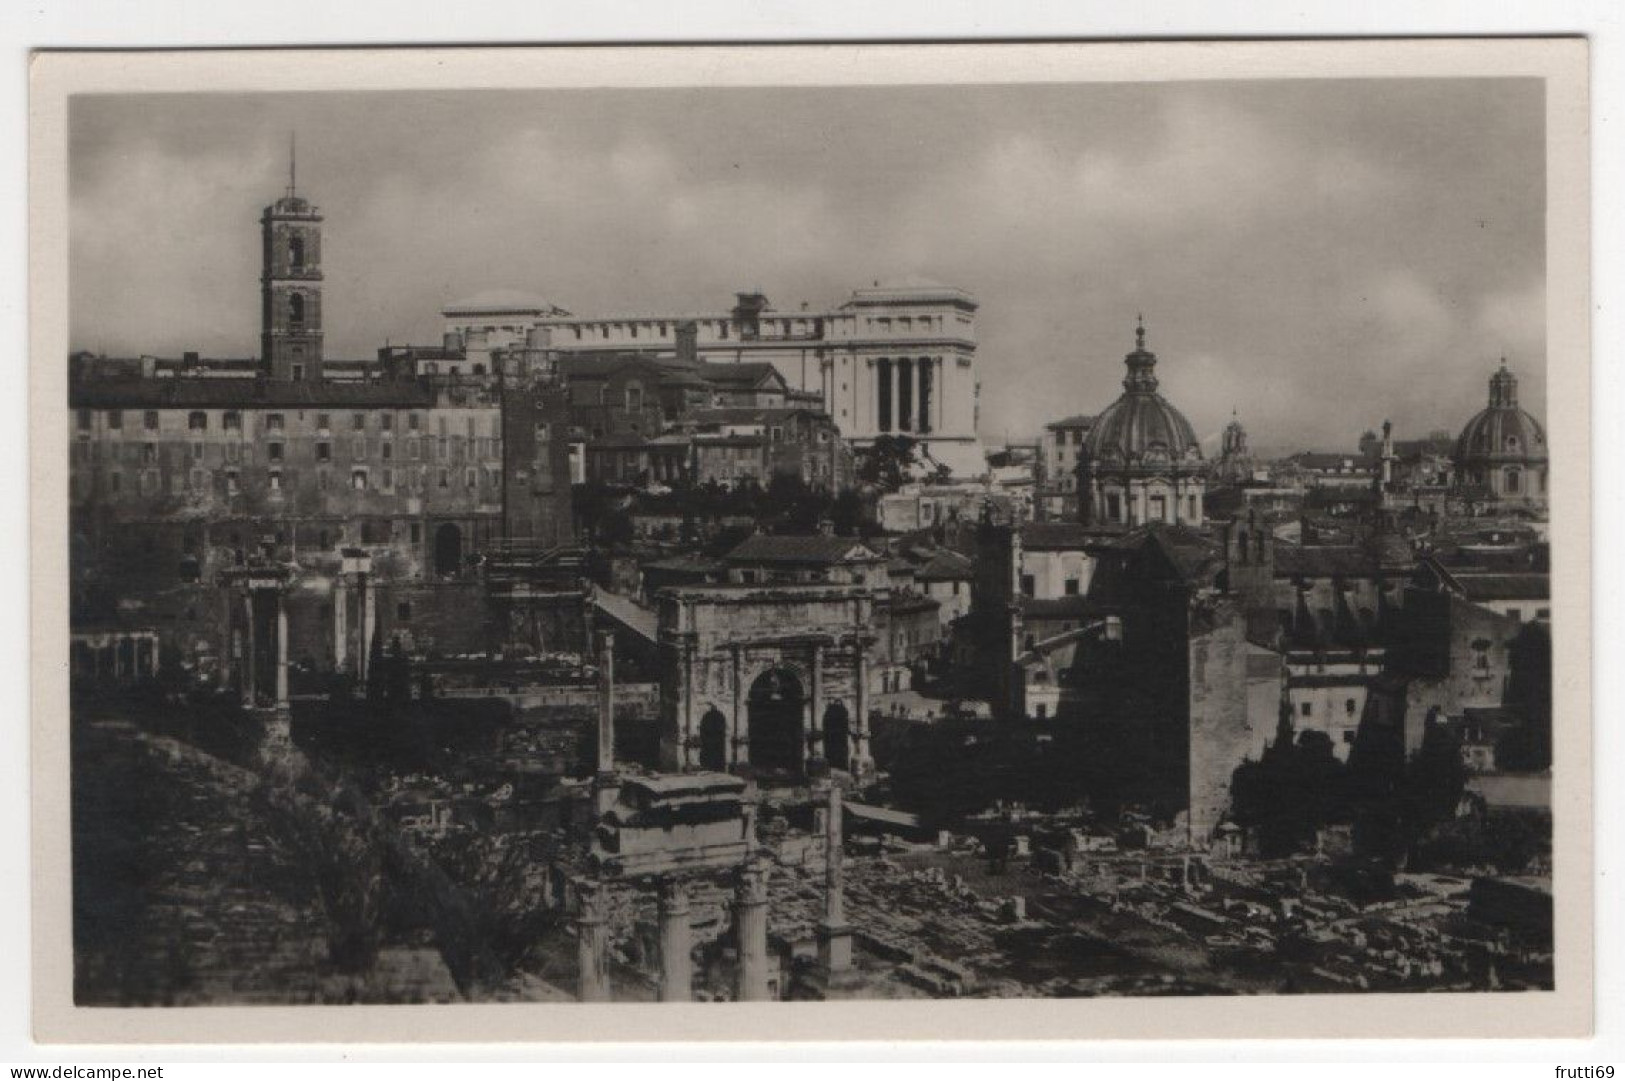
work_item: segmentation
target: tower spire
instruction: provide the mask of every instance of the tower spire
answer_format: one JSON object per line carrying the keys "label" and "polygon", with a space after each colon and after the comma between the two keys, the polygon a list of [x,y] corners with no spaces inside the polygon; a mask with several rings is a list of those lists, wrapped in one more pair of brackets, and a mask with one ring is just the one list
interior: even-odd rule
{"label": "tower spire", "polygon": [[296,133],[290,132],[289,155],[289,176],[288,197],[293,198],[296,194]]}

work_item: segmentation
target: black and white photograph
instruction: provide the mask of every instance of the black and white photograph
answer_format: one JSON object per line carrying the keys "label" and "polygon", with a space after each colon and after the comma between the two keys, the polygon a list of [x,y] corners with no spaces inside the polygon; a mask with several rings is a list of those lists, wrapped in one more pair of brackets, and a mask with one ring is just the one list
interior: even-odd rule
{"label": "black and white photograph", "polygon": [[[201,1007],[596,1005],[863,1002],[1132,999],[1147,1017],[1176,1000],[1251,998],[1502,1003],[1585,989],[1589,942],[1565,956],[1555,911],[1586,900],[1589,832],[1559,844],[1565,782],[1589,771],[1589,702],[1560,709],[1561,661],[1586,664],[1585,627],[1553,646],[1567,573],[1587,591],[1585,411],[1559,408],[1556,381],[1586,378],[1585,338],[1556,334],[1554,251],[1553,83],[1536,69],[1463,73],[1135,76],[1132,52],[1096,80],[1085,61],[1053,79],[788,79],[520,85],[91,89],[64,97],[62,335],[51,442],[65,577],[57,583],[67,984],[73,1007],[183,1016]],[[1584,74],[1584,48],[1553,55]]]}

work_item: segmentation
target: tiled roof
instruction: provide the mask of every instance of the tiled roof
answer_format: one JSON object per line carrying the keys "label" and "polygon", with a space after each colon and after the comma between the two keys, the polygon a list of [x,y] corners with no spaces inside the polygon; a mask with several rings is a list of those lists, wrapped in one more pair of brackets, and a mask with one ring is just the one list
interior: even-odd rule
{"label": "tiled roof", "polygon": [[1037,551],[1079,550],[1098,541],[1099,537],[1080,522],[1026,522],[1019,528],[1023,549]]}
{"label": "tiled roof", "polygon": [[701,362],[695,370],[699,376],[712,384],[753,387],[772,377],[784,382],[773,364],[766,362],[741,362],[737,363]]}
{"label": "tiled roof", "polygon": [[822,535],[791,535],[757,534],[746,539],[726,555],[730,563],[756,563],[827,564],[877,561],[882,558],[853,538]]}
{"label": "tiled roof", "polygon": [[970,580],[973,576],[973,561],[958,553],[944,548],[932,554],[931,558],[916,571],[916,578],[922,581],[939,580]]}

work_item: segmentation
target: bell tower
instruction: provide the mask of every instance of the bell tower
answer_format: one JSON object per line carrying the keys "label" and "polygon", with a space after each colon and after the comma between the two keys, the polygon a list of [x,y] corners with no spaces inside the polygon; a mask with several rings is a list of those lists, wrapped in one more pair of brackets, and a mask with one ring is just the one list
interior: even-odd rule
{"label": "bell tower", "polygon": [[315,381],[323,378],[321,227],[323,219],[316,207],[297,195],[295,149],[290,141],[289,183],[285,195],[263,211],[261,219],[263,252],[261,285],[262,305],[261,368],[266,377],[281,381]]}

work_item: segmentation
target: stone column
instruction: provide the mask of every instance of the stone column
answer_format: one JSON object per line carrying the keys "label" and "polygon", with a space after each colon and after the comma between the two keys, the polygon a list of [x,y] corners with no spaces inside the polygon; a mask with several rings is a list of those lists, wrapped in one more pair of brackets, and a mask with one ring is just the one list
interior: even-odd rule
{"label": "stone column", "polygon": [[376,624],[376,588],[372,582],[363,577],[362,582],[363,609],[361,615],[361,651],[363,678],[370,676],[371,648],[375,634]]}
{"label": "stone column", "polygon": [[739,869],[734,901],[734,913],[739,963],[736,1001],[769,1001],[767,931],[767,903],[766,868],[756,864],[747,864]]}
{"label": "stone column", "polygon": [[159,676],[160,668],[161,640],[156,634],[149,638],[150,658],[150,674],[155,679]]}
{"label": "stone column", "polygon": [[609,1002],[611,998],[607,967],[608,928],[602,887],[597,882],[579,881],[577,887],[579,909],[577,918],[578,956],[578,999],[583,1002]]}
{"label": "stone column", "polygon": [[843,872],[843,832],[842,825],[843,797],[839,786],[832,784],[827,789],[827,805],[824,817],[826,848],[826,895],[824,916],[818,928],[821,965],[827,973],[842,972],[851,966],[851,929],[844,919]]}
{"label": "stone column", "polygon": [[244,591],[244,607],[247,621],[244,661],[244,680],[243,685],[245,705],[252,709],[256,704],[256,634],[254,614],[253,592],[250,588]]}
{"label": "stone column", "polygon": [[618,798],[619,791],[615,767],[613,702],[614,698],[613,635],[608,630],[597,634],[599,675],[598,680],[598,705],[595,774],[593,783],[594,805],[598,815],[603,816],[611,810]]}
{"label": "stone column", "polygon": [[677,761],[680,769],[689,769],[695,765],[695,751],[693,742],[697,737],[694,728],[693,712],[694,682],[693,645],[685,640],[680,647],[682,662],[682,691],[681,726],[679,735]]}
{"label": "stone column", "polygon": [[605,630],[597,635],[598,685],[598,712],[596,769],[600,774],[613,773],[615,766],[614,731],[614,667],[613,634]]}
{"label": "stone column", "polygon": [[278,708],[287,708],[289,698],[288,677],[288,622],[285,593],[279,589],[277,593],[276,638],[276,681],[275,690],[276,704]]}
{"label": "stone column", "polygon": [[659,999],[663,1002],[686,1002],[692,999],[692,937],[691,912],[685,888],[678,880],[667,878],[659,884],[659,908],[660,972]]}
{"label": "stone column", "polygon": [[917,428],[914,422],[917,404],[914,400],[912,383],[914,368],[913,360],[907,358],[900,358],[893,362],[896,375],[896,386],[895,395],[898,432],[912,432]]}
{"label": "stone column", "polygon": [[825,759],[823,740],[824,703],[823,648],[822,644],[814,644],[811,671],[811,721],[808,728],[809,759],[816,761]]}
{"label": "stone column", "polygon": [[336,671],[342,671],[348,658],[349,644],[348,612],[349,596],[348,582],[342,573],[335,578],[333,597],[334,666]]}
{"label": "stone column", "polygon": [[868,760],[868,698],[867,681],[869,673],[867,649],[859,634],[854,639],[854,649],[856,656],[855,714],[851,719],[851,735],[853,742],[850,759],[850,769],[855,774],[859,774],[866,767]]}
{"label": "stone column", "polygon": [[742,664],[741,652],[737,646],[732,651],[733,710],[729,725],[729,742],[730,766],[738,766],[742,761],[748,764],[749,758],[748,747],[745,747],[745,754],[741,756],[741,747],[745,746],[747,737],[744,733],[748,732],[748,719],[745,715]]}

